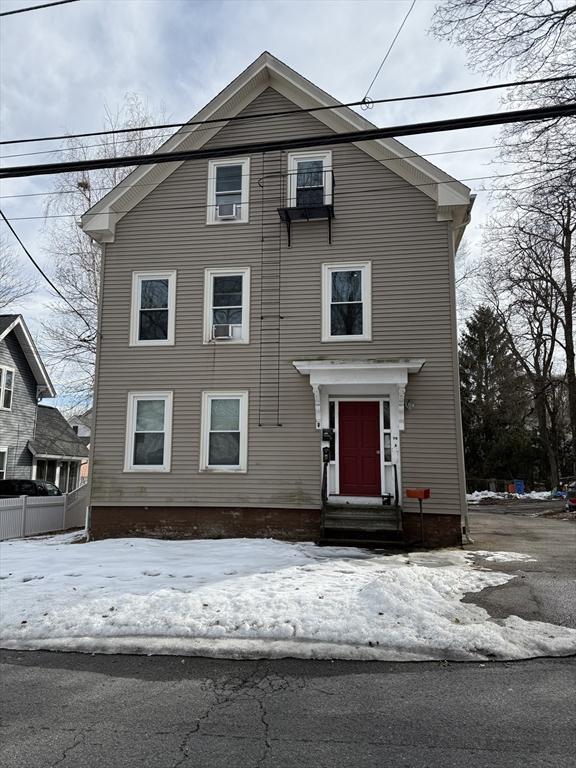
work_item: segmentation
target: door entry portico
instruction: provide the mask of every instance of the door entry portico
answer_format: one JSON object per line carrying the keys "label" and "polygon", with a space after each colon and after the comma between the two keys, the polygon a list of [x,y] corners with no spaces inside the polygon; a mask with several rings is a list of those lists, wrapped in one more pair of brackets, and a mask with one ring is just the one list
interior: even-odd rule
{"label": "door entry portico", "polygon": [[380,420],[380,403],[376,401],[339,401],[339,457],[340,494],[348,496],[379,496],[381,492]]}

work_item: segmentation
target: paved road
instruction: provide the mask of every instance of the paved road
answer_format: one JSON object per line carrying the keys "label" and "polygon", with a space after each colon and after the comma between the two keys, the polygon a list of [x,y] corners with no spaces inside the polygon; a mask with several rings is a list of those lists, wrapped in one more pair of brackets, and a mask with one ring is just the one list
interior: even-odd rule
{"label": "paved road", "polygon": [[532,555],[534,562],[482,563],[483,566],[514,574],[518,577],[504,585],[485,589],[481,593],[467,596],[464,601],[473,602],[484,607],[494,619],[516,614],[527,620],[538,620],[576,628],[576,523],[540,517],[528,517],[511,514],[504,515],[485,510],[470,512],[470,525],[474,544],[466,547],[472,550],[511,551]]}
{"label": "paved road", "polygon": [[507,663],[436,663],[315,662],[295,660],[241,662],[173,657],[90,656],[36,652],[4,652],[2,670],[4,724],[0,760],[3,768],[432,768],[573,768],[576,751],[576,730],[573,726],[576,683],[576,658]]}

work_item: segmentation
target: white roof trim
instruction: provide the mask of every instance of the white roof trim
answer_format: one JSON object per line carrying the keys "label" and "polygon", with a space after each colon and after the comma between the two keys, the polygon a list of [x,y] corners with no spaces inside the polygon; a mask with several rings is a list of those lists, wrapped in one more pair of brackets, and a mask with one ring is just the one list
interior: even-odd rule
{"label": "white roof trim", "polygon": [[357,361],[329,360],[314,360],[294,361],[293,365],[302,375],[309,375],[314,382],[320,385],[327,383],[389,383],[397,383],[402,380],[406,381],[408,374],[414,374],[419,372],[425,364],[425,359],[396,359],[394,360],[361,360]]}
{"label": "white roof trim", "polygon": [[38,394],[41,398],[43,396],[56,397],[56,392],[28,329],[22,317],[18,316],[0,335],[0,341],[4,339],[10,332],[14,330],[29,365],[34,375],[38,388]]}
{"label": "white roof trim", "polygon": [[[264,51],[256,60],[191,119],[196,121],[223,117],[223,124],[210,129],[200,126],[183,126],[159,148],[159,152],[181,151],[199,149],[218,133],[227,124],[226,119],[239,113],[268,87],[272,87],[299,107],[340,106],[338,101],[269,53]],[[461,227],[470,206],[470,189],[420,156],[400,159],[414,153],[394,138],[355,143],[357,147],[412,184],[427,184],[420,190],[443,207],[443,219],[453,218],[455,227]],[[117,222],[181,165],[183,161],[154,165],[140,166],[82,216],[82,229],[99,242],[113,242]],[[354,130],[366,130],[376,126],[349,108],[342,107],[336,112],[327,110],[311,114],[333,131],[339,133]]]}

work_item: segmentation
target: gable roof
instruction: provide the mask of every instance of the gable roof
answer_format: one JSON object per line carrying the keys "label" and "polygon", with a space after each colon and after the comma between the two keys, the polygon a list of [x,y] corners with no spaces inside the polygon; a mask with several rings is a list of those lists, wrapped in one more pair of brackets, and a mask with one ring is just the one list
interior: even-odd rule
{"label": "gable roof", "polygon": [[41,359],[37,348],[22,316],[20,315],[0,315],[0,342],[13,330],[37,383],[39,397],[55,397],[56,392]]}
{"label": "gable roof", "polygon": [[88,458],[89,452],[85,444],[74,432],[72,428],[58,409],[48,405],[38,405],[35,438],[28,442],[28,448],[34,456],[40,457]]}
{"label": "gable roof", "polygon": [[[210,127],[195,125],[182,127],[156,151],[167,152],[199,149],[227,125],[226,119],[237,115],[267,88],[273,88],[302,109],[326,106],[338,107],[311,114],[330,129],[338,133],[375,128],[375,125],[348,107],[342,107],[338,101],[268,52],[264,52],[190,120],[197,121],[222,117],[223,123]],[[412,184],[421,185],[420,190],[437,202],[439,220],[452,220],[456,245],[467,223],[472,202],[469,188],[412,151],[395,139],[379,139],[354,143],[357,147]],[[180,160],[173,163],[139,166],[83,215],[81,220],[84,231],[100,243],[113,242],[117,222],[131,210],[184,162]]]}

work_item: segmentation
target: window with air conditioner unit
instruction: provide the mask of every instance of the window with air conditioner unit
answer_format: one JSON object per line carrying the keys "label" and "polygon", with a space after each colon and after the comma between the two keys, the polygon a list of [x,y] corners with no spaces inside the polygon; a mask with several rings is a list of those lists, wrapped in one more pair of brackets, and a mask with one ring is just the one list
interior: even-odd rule
{"label": "window with air conditioner unit", "polygon": [[208,200],[207,223],[211,224],[248,222],[249,185],[250,177],[250,163],[249,158],[217,160],[209,160],[208,177]]}
{"label": "window with air conditioner unit", "polygon": [[249,268],[238,270],[223,269],[207,269],[205,275],[204,343],[249,343],[249,307],[250,273]]}

